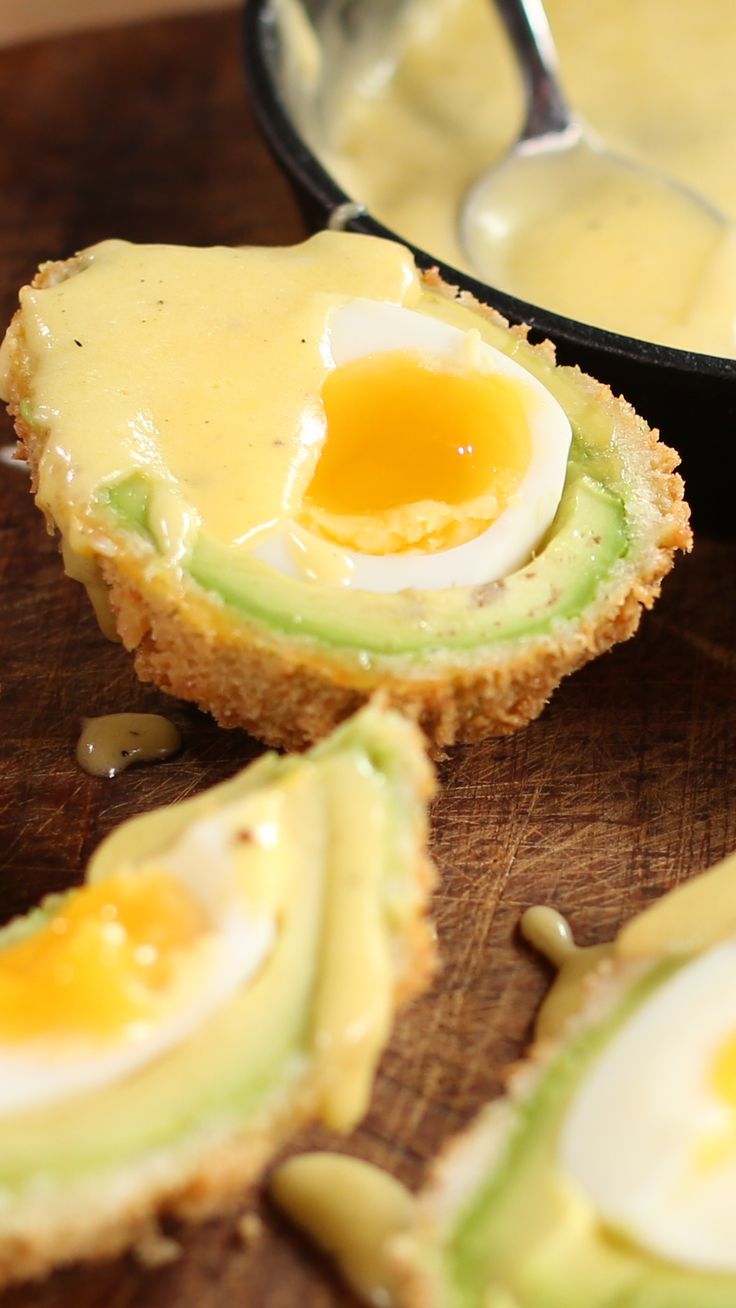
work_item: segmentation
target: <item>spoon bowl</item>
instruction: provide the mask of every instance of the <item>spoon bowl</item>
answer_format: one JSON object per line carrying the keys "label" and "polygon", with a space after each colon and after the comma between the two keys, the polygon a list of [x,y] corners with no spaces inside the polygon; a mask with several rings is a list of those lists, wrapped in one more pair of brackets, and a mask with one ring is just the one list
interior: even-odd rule
{"label": "spoon bowl", "polygon": [[[491,284],[534,301],[539,285],[551,285],[556,310],[592,322],[600,318],[593,305],[586,311],[585,285],[595,287],[612,248],[618,251],[616,296],[621,315],[599,325],[624,332],[632,317],[630,299],[645,300],[665,323],[693,310],[693,303],[682,304],[682,250],[692,266],[692,286],[697,287],[699,271],[720,260],[720,246],[731,224],[708,200],[666,175],[613,151],[570,109],[559,81],[556,52],[542,0],[496,0],[525,78],[528,117],[519,138],[503,158],[480,177],[465,197],[460,216],[461,247],[475,273]],[[663,230],[680,239],[663,242]],[[571,300],[569,288],[576,284],[575,301]],[[673,259],[681,276],[673,278]]]}
{"label": "spoon bowl", "polygon": [[[722,350],[695,353],[689,348],[665,346],[632,334],[630,325],[619,334],[543,307],[532,293],[527,299],[518,298],[443,260],[437,252],[409,244],[420,267],[437,269],[444,281],[493,306],[512,322],[527,324],[532,340],[553,340],[560,363],[578,366],[626,397],[679,451],[696,527],[700,532],[732,537],[735,529],[731,487],[736,479],[736,359],[725,357]],[[407,242],[405,235],[383,224],[331,174],[331,162],[318,151],[304,116],[304,104],[318,103],[323,87],[333,81],[360,34],[355,25],[362,15],[373,24],[379,0],[291,0],[307,21],[314,22],[316,62],[296,73],[291,35],[280,0],[247,0],[243,13],[244,56],[253,105],[265,140],[293,187],[308,225],[313,229],[329,223],[360,233]],[[387,24],[395,12],[396,0],[381,0]]]}

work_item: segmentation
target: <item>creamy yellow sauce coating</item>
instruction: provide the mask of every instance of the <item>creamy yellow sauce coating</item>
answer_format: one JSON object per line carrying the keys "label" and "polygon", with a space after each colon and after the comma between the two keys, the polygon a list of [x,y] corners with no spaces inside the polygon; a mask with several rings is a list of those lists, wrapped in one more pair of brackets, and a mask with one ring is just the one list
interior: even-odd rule
{"label": "creamy yellow sauce coating", "polygon": [[[244,837],[238,848],[241,879],[248,892],[249,906],[277,911],[281,929],[273,958],[262,974],[285,999],[292,981],[289,937],[299,933],[296,880],[306,878],[305,866],[323,865],[323,875],[312,874],[310,911],[321,914],[318,953],[311,965],[313,988],[309,1048],[318,1070],[320,1089],[319,1109],[322,1120],[334,1129],[349,1130],[367,1110],[376,1063],[389,1034],[394,1008],[395,960],[382,887],[385,865],[387,812],[382,780],[353,754],[305,765],[280,785],[245,796],[237,812]],[[146,815],[145,845],[163,842],[176,817],[176,808]],[[120,828],[108,856],[120,857],[131,847],[139,853],[139,832],[133,823]],[[202,815],[208,811],[205,794]]]}
{"label": "creamy yellow sauce coating", "polygon": [[584,1003],[592,975],[604,961],[613,957],[615,944],[606,944],[583,947],[575,943],[569,923],[559,912],[546,906],[534,906],[526,911],[521,922],[522,933],[529,943],[549,960],[556,969],[555,980],[538,1013],[535,1025],[535,1033],[539,1039],[560,1037],[570,1017],[580,1010]]}
{"label": "creamy yellow sauce coating", "polygon": [[568,1019],[583,1008],[594,975],[602,969],[628,963],[655,961],[672,956],[686,956],[694,954],[736,934],[736,856],[731,856],[704,873],[676,888],[626,923],[612,942],[583,946],[576,944],[569,922],[558,911],[547,906],[534,906],[523,914],[520,930],[530,944],[547,958],[557,971],[554,982],[543,1003],[536,1020],[535,1031],[539,1038],[557,1038],[563,1033]]}
{"label": "creamy yellow sauce coating", "polygon": [[[308,1045],[319,1074],[319,1109],[322,1120],[337,1130],[350,1129],[367,1109],[377,1060],[388,1036],[394,1009],[396,932],[416,909],[416,889],[410,885],[386,889],[387,811],[384,779],[354,753],[304,763],[280,784],[257,790],[232,807],[241,832],[257,838],[240,840],[234,852],[252,911],[276,912],[280,923],[277,946],[259,981],[271,1006],[286,1007],[297,977],[309,973],[312,997]],[[175,805],[122,824],[99,849],[90,866],[89,879],[95,883],[129,861],[151,858],[175,839],[183,822]],[[189,821],[210,818],[230,799],[227,786],[189,802]],[[313,919],[320,921],[317,952],[313,958],[306,957],[315,940]],[[236,777],[228,787],[237,796],[240,781]]]}
{"label": "creamy yellow sauce coating", "polygon": [[[349,194],[401,235],[456,266],[469,267],[458,240],[458,211],[469,187],[515,140],[523,121],[523,84],[497,15],[489,0],[409,0],[395,10],[389,27],[382,7],[365,7],[366,25],[360,39],[338,49],[334,32],[322,31],[326,61],[293,0],[280,0],[283,18],[290,37],[287,70],[292,106],[307,139]],[[548,0],[549,16],[559,48],[563,80],[572,104],[609,146],[698,190],[736,220],[736,84],[732,69],[736,32],[736,6],[723,0]],[[647,339],[730,356],[736,354],[736,242],[732,226],[717,240],[709,220],[682,203],[675,190],[668,195],[629,178],[623,193],[581,197],[565,214],[532,202],[501,273],[494,267],[495,285],[550,309]],[[646,250],[640,236],[649,225],[657,234]]]}
{"label": "creamy yellow sauce coating", "polygon": [[[31,378],[21,417],[45,433],[37,499],[62,531],[66,572],[85,583],[105,634],[113,629],[98,558],[115,547],[100,530],[100,496],[109,489],[146,478],[146,525],[160,554],[173,564],[184,564],[200,533],[242,556],[253,553],[273,564],[274,542],[298,577],[332,586],[352,585],[355,556],[437,552],[465,544],[483,533],[517,499],[537,495],[516,552],[520,561],[548,521],[562,486],[569,428],[537,404],[524,375],[497,375],[469,310],[455,328],[452,302],[421,282],[410,252],[393,242],[328,231],[290,249],[191,249],[108,241],[86,252],[69,276],[21,293],[21,309],[4,346],[6,390],[14,385],[14,359]],[[542,487],[536,429],[552,420],[558,466],[547,463]],[[441,349],[422,341],[442,319],[453,330],[439,333]]]}
{"label": "creamy yellow sauce coating", "polygon": [[[276,1203],[336,1261],[347,1281],[368,1302],[384,1308],[403,1302],[396,1271],[396,1253],[416,1219],[416,1201],[406,1188],[378,1168],[357,1159],[315,1152],[292,1158],[276,1170],[269,1189]],[[557,976],[537,1019],[536,1037],[560,1039],[570,1018],[583,1009],[594,974],[601,969],[637,961],[655,963],[673,955],[697,952],[733,935],[736,918],[736,858],[735,854],[707,872],[671,892],[629,922],[612,942],[588,947],[576,946],[568,921],[557,911],[542,905],[528,909],[522,920],[522,934],[557,968]],[[728,1044],[717,1072],[726,1079],[728,1095],[733,1091],[734,1045]],[[567,1190],[561,1188],[558,1203],[568,1203]]]}
{"label": "creamy yellow sauce coating", "polygon": [[108,639],[114,642],[117,638],[117,629],[114,615],[110,604],[108,588],[103,578],[99,564],[91,555],[76,552],[67,537],[62,536],[61,546],[65,574],[71,579],[77,581],[83,585],[94,611],[100,631]]}
{"label": "creamy yellow sauce coating", "polygon": [[352,297],[366,296],[412,306],[422,292],[410,253],[395,244],[324,232],[303,245],[285,249],[191,249],[106,242],[85,254],[85,269],[54,286],[22,293],[22,324],[33,373],[33,420],[50,431],[40,466],[39,503],[48,509],[77,554],[88,554],[97,544],[88,508],[99,490],[140,471],[159,482],[149,517],[160,549],[173,559],[182,558],[199,527],[227,545],[249,547],[258,533],[289,515],[311,478],[323,433],[323,415],[316,399],[329,366],[324,353],[328,311]]}
{"label": "creamy yellow sauce coating", "polygon": [[[198,989],[211,983],[213,962],[235,944],[226,927],[234,912],[247,914],[252,922],[273,918],[276,938],[246,987],[259,1021],[239,1027],[255,1059],[271,1025],[294,1023],[293,1013],[304,1007],[298,1056],[311,1059],[314,1104],[323,1121],[337,1129],[350,1130],[368,1108],[375,1066],[390,1031],[404,925],[415,912],[420,892],[415,884],[388,884],[387,859],[393,848],[384,776],[374,771],[361,754],[345,752],[302,763],[283,778],[245,793],[242,776],[194,801],[148,814],[118,827],[91,861],[85,886],[60,899],[33,931],[20,930],[0,953],[0,1026],[13,1041],[57,1035],[69,1046],[58,1055],[74,1062],[76,1041],[93,1038],[135,1047],[144,1018],[153,1028],[170,1012],[184,1013]],[[209,888],[201,900],[187,881],[204,856],[208,860]],[[182,1023],[178,1044],[200,1029]]]}
{"label": "creamy yellow sauce coating", "polygon": [[736,935],[736,855],[731,855],[701,875],[683,883],[634,918],[624,926],[616,942],[616,954],[623,959],[634,960],[676,954],[687,954],[703,950],[720,941]]}
{"label": "creamy yellow sauce coating", "polygon": [[325,897],[324,930],[318,972],[312,1042],[315,1052],[324,1064],[324,1093],[321,1106],[323,1120],[335,1129],[348,1130],[364,1114],[369,1101],[375,1064],[390,1032],[393,1010],[391,943],[387,937],[385,913],[379,890],[387,815],[379,783],[355,761],[339,759],[325,765],[329,778],[331,835]]}

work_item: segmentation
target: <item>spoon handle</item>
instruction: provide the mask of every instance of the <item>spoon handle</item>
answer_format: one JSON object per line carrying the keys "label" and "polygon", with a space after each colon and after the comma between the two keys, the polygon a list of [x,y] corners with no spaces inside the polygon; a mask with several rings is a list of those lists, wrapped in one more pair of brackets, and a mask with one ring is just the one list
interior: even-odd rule
{"label": "spoon handle", "polygon": [[524,77],[527,100],[527,118],[521,138],[530,139],[561,133],[575,125],[575,120],[562,91],[559,80],[557,53],[547,16],[542,0],[496,0],[497,9],[505,25]]}

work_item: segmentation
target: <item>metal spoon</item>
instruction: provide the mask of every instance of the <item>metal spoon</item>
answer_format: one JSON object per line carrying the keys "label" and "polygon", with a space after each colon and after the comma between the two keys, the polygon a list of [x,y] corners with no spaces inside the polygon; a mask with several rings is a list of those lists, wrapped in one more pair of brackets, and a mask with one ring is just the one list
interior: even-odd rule
{"label": "metal spoon", "polygon": [[557,54],[542,0],[495,0],[524,76],[528,114],[521,134],[510,150],[481,176],[466,195],[460,214],[460,244],[475,271],[502,287],[513,243],[521,227],[540,222],[572,205],[585,192],[592,194],[595,188],[607,188],[610,194],[623,183],[630,197],[634,190],[659,204],[660,208],[674,197],[681,203],[696,207],[698,217],[707,217],[717,230],[729,222],[715,206],[688,187],[657,171],[611,151],[569,106],[559,81]]}

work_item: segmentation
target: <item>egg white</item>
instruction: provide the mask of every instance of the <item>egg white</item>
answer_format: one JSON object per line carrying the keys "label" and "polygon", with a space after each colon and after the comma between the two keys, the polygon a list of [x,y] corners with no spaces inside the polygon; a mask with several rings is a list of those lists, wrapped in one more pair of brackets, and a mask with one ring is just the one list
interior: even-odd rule
{"label": "egg white", "polygon": [[0,1045],[0,1116],[41,1108],[76,1094],[92,1091],[125,1078],[186,1039],[253,977],[268,957],[276,937],[276,918],[271,912],[256,915],[247,909],[237,877],[233,847],[242,824],[242,804],[233,804],[191,825],[165,855],[156,860],[156,868],[170,874],[203,907],[209,924],[205,935],[193,947],[173,985],[164,993],[151,1018],[104,1038],[81,1032],[77,1036],[56,1034]]}
{"label": "egg white", "polygon": [[527,414],[531,444],[530,463],[515,494],[490,527],[468,542],[452,548],[430,552],[410,550],[380,556],[364,554],[330,544],[294,523],[281,526],[250,551],[258,558],[288,576],[310,578],[310,557],[320,560],[320,573],[324,576],[326,552],[333,552],[333,577],[344,587],[388,593],[409,589],[430,590],[476,585],[502,578],[525,564],[553,521],[564,487],[571,436],[570,424],[561,406],[540,382],[512,359],[484,342],[475,332],[469,333],[430,317],[397,305],[358,298],[332,311],[321,350],[328,370],[368,355],[410,349],[432,364],[455,364],[468,353],[475,371],[508,377],[516,383]]}
{"label": "egg white", "polygon": [[[673,975],[633,1015],[607,1045],[580,1086],[568,1112],[560,1143],[559,1160],[566,1175],[583,1191],[603,1221],[652,1252],[676,1264],[708,1271],[736,1272],[736,1113],[711,1087],[714,1059],[736,1030],[736,940],[720,944]],[[705,1168],[702,1151],[719,1138],[732,1146],[717,1163]]]}

